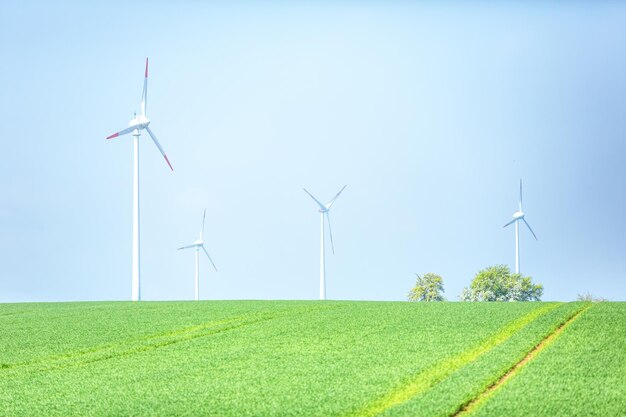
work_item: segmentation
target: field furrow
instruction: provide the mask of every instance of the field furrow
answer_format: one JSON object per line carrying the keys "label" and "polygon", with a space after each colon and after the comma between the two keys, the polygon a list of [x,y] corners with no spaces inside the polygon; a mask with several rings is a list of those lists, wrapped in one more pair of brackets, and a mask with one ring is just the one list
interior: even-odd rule
{"label": "field furrow", "polygon": [[563,330],[573,322],[584,312],[591,307],[590,303],[577,311],[554,331],[546,337],[525,356],[522,360],[518,362],[502,376],[496,382],[470,401],[462,406],[453,416],[470,416],[474,410],[478,409],[483,402],[487,400],[493,395],[511,378],[515,376],[520,369],[533,359],[544,349],[558,337]]}
{"label": "field furrow", "polygon": [[421,395],[413,398],[400,406],[393,408],[382,414],[386,416],[421,415],[438,416],[449,416],[453,415],[466,404],[495,382],[525,356],[546,337],[551,334],[565,322],[585,306],[582,302],[562,304],[529,322],[514,333],[506,340],[494,347],[488,352],[467,363]]}
{"label": "field furrow", "polygon": [[[3,334],[0,340],[0,369],[62,358],[105,349],[130,343],[137,343],[154,338],[173,336],[178,332],[186,333],[214,323],[245,317],[282,313],[287,313],[293,309],[300,311],[319,308],[315,303],[265,302],[218,302],[196,304],[180,302],[140,303],[140,305],[122,302],[102,303],[73,303],[9,305],[0,305],[0,313],[15,316],[0,323]],[[330,304],[325,308],[337,306]]]}
{"label": "field furrow", "polygon": [[348,417],[359,416],[366,417],[375,416],[406,402],[423,393],[462,367],[475,360],[480,356],[485,354],[498,345],[506,341],[516,332],[540,316],[556,308],[559,304],[549,304],[537,309],[514,321],[494,335],[481,342],[478,346],[442,361],[434,364],[427,369],[414,376],[399,387],[383,397],[376,400],[362,409],[357,410]]}
{"label": "field furrow", "polygon": [[415,376],[405,385],[372,403],[368,407],[357,411],[352,415],[377,415],[388,416],[421,415],[446,416],[452,415],[468,401],[497,379],[518,360],[562,323],[578,311],[582,306],[576,303],[562,304],[544,304],[542,307],[504,326],[499,332],[486,339],[478,345],[441,363],[434,364],[433,368]]}
{"label": "field furrow", "polygon": [[0,364],[0,377],[6,378],[19,376],[22,372],[42,372],[74,366],[81,366],[91,363],[139,353],[154,349],[160,348],[202,337],[206,337],[230,330],[239,329],[246,326],[288,315],[308,313],[335,308],[341,308],[341,306],[308,306],[298,308],[275,310],[271,314],[266,312],[228,318],[150,335],[135,339],[128,339],[115,343],[102,345],[54,356],[39,358],[26,362],[7,364]]}
{"label": "field furrow", "polygon": [[626,416],[626,303],[596,303],[572,322],[498,389],[474,407],[470,416],[491,416],[496,415],[519,416],[537,415],[556,416]]}

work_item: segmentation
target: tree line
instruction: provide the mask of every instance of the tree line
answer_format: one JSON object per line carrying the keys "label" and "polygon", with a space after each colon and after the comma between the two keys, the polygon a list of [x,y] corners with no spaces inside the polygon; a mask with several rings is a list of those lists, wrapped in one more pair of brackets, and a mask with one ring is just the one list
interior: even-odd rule
{"label": "tree line", "polygon": [[[464,287],[459,297],[460,301],[539,301],[543,293],[543,285],[532,283],[532,278],[511,272],[509,267],[505,265],[496,265],[485,268],[477,273],[468,287]],[[416,284],[408,293],[408,301],[445,301],[444,294],[443,280],[441,276],[433,273],[427,273],[423,275],[416,274]]]}

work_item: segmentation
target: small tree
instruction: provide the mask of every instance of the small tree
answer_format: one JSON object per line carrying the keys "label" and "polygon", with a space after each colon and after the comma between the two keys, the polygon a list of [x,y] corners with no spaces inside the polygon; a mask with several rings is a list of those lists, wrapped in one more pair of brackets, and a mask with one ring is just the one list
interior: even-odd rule
{"label": "small tree", "polygon": [[533,284],[531,277],[524,277],[520,274],[512,274],[508,266],[504,265],[497,265],[480,270],[474,278],[469,288],[464,288],[459,298],[463,301],[540,301],[543,291],[543,286],[540,284]]}
{"label": "small tree", "polygon": [[443,292],[444,292],[442,276],[432,273],[427,273],[422,276],[416,274],[416,286],[410,290],[408,294],[408,301],[444,301]]}

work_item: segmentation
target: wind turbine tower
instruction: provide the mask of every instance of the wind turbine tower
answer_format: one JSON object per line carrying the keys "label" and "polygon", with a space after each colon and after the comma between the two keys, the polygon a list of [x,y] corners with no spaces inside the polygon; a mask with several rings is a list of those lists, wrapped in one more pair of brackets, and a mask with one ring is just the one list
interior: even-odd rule
{"label": "wind turbine tower", "polygon": [[502,227],[506,227],[514,223],[515,223],[516,254],[516,262],[515,273],[518,274],[520,273],[520,269],[519,236],[520,236],[519,229],[519,222],[522,221],[524,222],[534,237],[537,241],[537,237],[529,224],[525,218],[525,214],[522,209],[522,181],[520,178],[519,197],[519,210],[513,213],[513,219]]}
{"label": "wind turbine tower", "polygon": [[321,235],[320,258],[320,300],[325,300],[326,298],[325,260],[325,252],[324,245],[325,239],[324,235],[325,223],[325,218],[327,219],[332,251],[334,255],[334,245],[332,236],[332,232],[329,214],[329,210],[339,196],[348,185],[345,185],[327,204],[323,204],[304,188],[304,191],[318,204],[321,223]]}
{"label": "wind turbine tower", "polygon": [[198,301],[199,299],[199,252],[201,248],[204,251],[216,272],[218,271],[208,252],[204,246],[203,235],[206,213],[206,208],[204,211],[202,225],[199,237],[193,244],[185,246],[178,248],[178,250],[193,248],[195,248],[195,300]]}
{"label": "wind turbine tower", "polygon": [[144,81],[141,102],[141,112],[139,116],[136,115],[129,123],[129,127],[113,134],[105,139],[112,139],[132,132],[133,140],[134,157],[133,176],[133,227],[132,262],[132,283],[131,300],[136,301],[141,301],[140,273],[140,255],[139,188],[139,140],[142,130],[146,130],[172,171],[174,171],[164,151],[153,132],[149,127],[150,121],[146,116],[147,100],[148,64],[148,58],[146,58]]}

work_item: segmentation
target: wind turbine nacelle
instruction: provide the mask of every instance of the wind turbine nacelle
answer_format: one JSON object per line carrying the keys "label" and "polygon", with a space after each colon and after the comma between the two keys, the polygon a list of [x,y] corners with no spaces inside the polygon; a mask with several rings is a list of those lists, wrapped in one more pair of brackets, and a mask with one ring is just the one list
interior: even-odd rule
{"label": "wind turbine nacelle", "polygon": [[134,127],[138,129],[143,129],[147,127],[150,123],[150,121],[147,117],[140,115],[132,119],[129,123],[129,127]]}
{"label": "wind turbine nacelle", "polygon": [[523,212],[519,211],[518,211],[514,213],[513,216],[514,219],[519,219],[523,218],[525,214]]}

